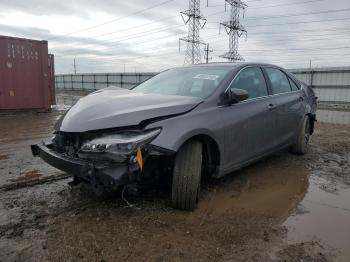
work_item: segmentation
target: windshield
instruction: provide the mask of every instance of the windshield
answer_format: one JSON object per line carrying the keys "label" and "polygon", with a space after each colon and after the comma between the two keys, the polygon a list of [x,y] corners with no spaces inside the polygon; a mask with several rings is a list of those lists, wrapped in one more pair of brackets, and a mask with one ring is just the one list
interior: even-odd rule
{"label": "windshield", "polygon": [[192,68],[181,68],[171,69],[162,73],[161,73],[147,81],[135,87],[134,90],[146,93],[150,93],[167,95],[188,96],[192,97],[205,98],[211,95],[232,68],[224,67],[220,68],[204,67],[194,67]]}

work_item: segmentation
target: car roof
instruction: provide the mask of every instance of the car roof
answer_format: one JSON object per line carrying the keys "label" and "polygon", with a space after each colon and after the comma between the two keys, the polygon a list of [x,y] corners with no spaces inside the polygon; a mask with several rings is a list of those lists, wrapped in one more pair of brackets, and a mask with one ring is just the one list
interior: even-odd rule
{"label": "car roof", "polygon": [[233,68],[237,67],[256,66],[269,66],[281,68],[279,66],[271,64],[255,62],[234,62],[236,63],[228,62],[214,62],[212,63],[206,63],[194,65],[186,66],[189,67],[229,67]]}

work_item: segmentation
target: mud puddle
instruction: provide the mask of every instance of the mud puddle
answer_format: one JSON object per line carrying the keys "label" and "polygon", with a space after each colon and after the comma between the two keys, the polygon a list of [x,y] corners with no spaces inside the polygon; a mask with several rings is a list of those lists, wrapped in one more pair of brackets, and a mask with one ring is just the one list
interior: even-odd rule
{"label": "mud puddle", "polygon": [[287,227],[288,231],[288,240],[290,243],[304,241],[310,241],[317,240],[334,249],[336,261],[342,261],[347,262],[350,258],[349,242],[350,230],[349,221],[350,223],[350,188],[346,187],[341,187],[331,191],[324,187],[324,185],[330,182],[326,180],[318,177],[310,177],[310,186],[307,194],[303,201],[301,202],[295,215],[289,217],[283,225]]}
{"label": "mud puddle", "polygon": [[[278,161],[271,169],[271,159],[266,160],[242,171],[238,173],[234,180],[229,182],[224,179],[225,185],[221,185],[221,187],[215,190],[199,203],[198,213],[206,210],[216,214],[220,214],[232,209],[246,210],[282,219],[288,216],[289,211],[297,205],[304,196],[308,187],[308,174],[306,168],[302,165],[291,168],[290,165],[293,165],[292,161],[286,158],[287,152],[281,152],[282,156],[275,156],[275,161]],[[276,159],[282,160],[280,162]],[[236,174],[232,174],[234,177]]]}
{"label": "mud puddle", "polygon": [[288,243],[299,243],[302,241],[316,241],[323,244],[333,251],[332,260],[337,261],[350,261],[349,239],[350,233],[350,228],[349,224],[350,220],[350,127],[336,125],[318,124],[310,152],[306,157],[308,160],[307,164],[310,174],[308,192],[298,206],[296,210],[283,224],[288,230],[286,239]]}
{"label": "mud puddle", "polygon": [[48,166],[39,159],[33,157],[31,152],[30,145],[38,143],[51,137],[53,125],[63,112],[40,113],[32,112],[9,112],[0,114],[0,187],[6,184],[6,185],[17,180],[26,180],[38,178],[39,173],[44,177],[54,174],[57,170]]}

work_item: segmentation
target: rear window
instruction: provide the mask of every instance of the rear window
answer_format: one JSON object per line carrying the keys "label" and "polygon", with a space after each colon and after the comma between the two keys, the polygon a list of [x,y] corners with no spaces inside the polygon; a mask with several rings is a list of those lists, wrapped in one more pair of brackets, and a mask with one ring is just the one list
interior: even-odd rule
{"label": "rear window", "polygon": [[270,80],[271,81],[273,93],[276,94],[291,92],[291,87],[289,81],[287,77],[283,72],[278,69],[274,68],[265,68],[265,69]]}
{"label": "rear window", "polygon": [[290,83],[292,91],[298,91],[299,89],[299,88],[291,78],[289,78]]}

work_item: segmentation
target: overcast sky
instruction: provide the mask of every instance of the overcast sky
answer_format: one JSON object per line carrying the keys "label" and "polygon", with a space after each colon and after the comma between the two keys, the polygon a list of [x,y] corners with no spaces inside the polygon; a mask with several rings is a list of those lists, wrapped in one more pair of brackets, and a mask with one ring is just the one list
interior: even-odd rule
{"label": "overcast sky", "polygon": [[[128,1],[106,0],[77,0],[73,1],[63,0],[58,1],[42,0],[0,0],[0,34],[5,35],[45,40],[49,41],[49,51],[55,55],[56,73],[73,73],[73,59],[76,59],[78,73],[103,72],[138,71],[159,71],[169,67],[179,66],[183,64],[186,45],[182,44],[179,52],[179,38],[186,35],[187,29],[182,20],[179,12],[188,9],[188,0],[138,0]],[[311,60],[314,67],[341,66],[350,66],[350,0],[250,0],[244,16],[241,20],[248,32],[248,37],[240,39],[239,51],[246,61],[253,61],[274,63],[289,68],[308,67]],[[212,61],[226,61],[218,57],[228,50],[228,37],[223,29],[219,30],[219,23],[229,19],[229,10],[225,13],[224,0],[209,0],[209,6],[206,5],[206,0],[201,0],[202,13],[207,19],[207,23],[200,33],[202,40],[209,43],[214,52],[211,53]]]}

